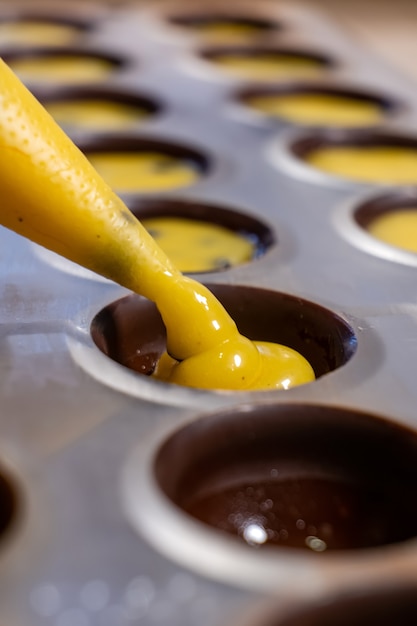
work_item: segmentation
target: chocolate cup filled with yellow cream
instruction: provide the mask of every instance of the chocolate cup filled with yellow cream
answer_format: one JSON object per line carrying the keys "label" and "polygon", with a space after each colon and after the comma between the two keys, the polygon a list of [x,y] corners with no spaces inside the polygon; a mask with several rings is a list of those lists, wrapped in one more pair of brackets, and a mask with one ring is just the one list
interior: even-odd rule
{"label": "chocolate cup filled with yellow cream", "polygon": [[210,13],[205,12],[198,14],[172,14],[167,17],[168,23],[181,28],[185,33],[190,34],[205,42],[225,45],[229,43],[234,45],[241,43],[250,43],[262,40],[269,35],[281,30],[281,24],[261,17],[247,17],[229,12],[221,13]]}
{"label": "chocolate cup filled with yellow cream", "polygon": [[278,47],[256,47],[252,46],[231,48],[230,46],[205,49],[200,52],[200,57],[214,69],[228,77],[246,80],[273,81],[317,78],[334,68],[336,62],[324,54],[307,50]]}
{"label": "chocolate cup filled with yellow cream", "polygon": [[50,14],[43,10],[38,12],[26,7],[16,13],[4,14],[0,16],[0,44],[10,46],[49,46],[68,45],[73,43],[88,33],[93,27],[93,21],[86,18],[67,15]]}
{"label": "chocolate cup filled with yellow cream", "polygon": [[357,224],[377,240],[399,249],[417,254],[417,193],[412,191],[398,191],[398,192],[375,197],[362,203],[354,212],[354,218]]}
{"label": "chocolate cup filled with yellow cream", "polygon": [[[315,304],[295,297],[277,292],[241,286],[209,285],[209,289],[234,319],[240,332],[254,341],[265,341],[287,346],[302,356],[312,366],[316,379],[346,364],[356,351],[356,339],[352,328],[341,318],[333,312]],[[92,339],[99,349],[111,359],[139,374],[150,376],[155,374],[159,360],[163,357],[166,349],[166,332],[158,311],[152,303],[136,296],[128,296],[105,307],[92,319],[91,330]],[[180,327],[178,333],[185,332]]]}
{"label": "chocolate cup filled with yellow cream", "polygon": [[402,106],[392,97],[347,87],[340,87],[294,83],[295,84],[257,86],[245,88],[236,93],[234,99],[240,111],[246,113],[246,119],[264,123],[279,122],[290,125],[308,127],[370,127],[379,126],[402,110]]}
{"label": "chocolate cup filled with yellow cream", "polygon": [[91,83],[105,81],[130,63],[126,58],[106,52],[89,50],[87,51],[77,47],[61,47],[42,47],[11,49],[4,51],[2,58],[24,84],[55,84],[78,83]]}
{"label": "chocolate cup filled with yellow cream", "polygon": [[266,223],[248,214],[232,209],[210,204],[184,200],[135,198],[128,202],[128,206],[160,246],[183,273],[195,273],[224,271],[238,265],[248,263],[262,256],[275,242],[274,233]]}
{"label": "chocolate cup filled with yellow cream", "polygon": [[417,137],[407,136],[385,131],[351,131],[323,130],[308,134],[299,136],[289,142],[288,149],[291,155],[297,158],[300,164],[308,166],[306,173],[310,176],[315,172],[328,175],[329,180],[368,184],[393,185],[412,185],[417,184]]}
{"label": "chocolate cup filled with yellow cream", "polygon": [[56,88],[44,87],[33,92],[49,113],[62,128],[77,131],[117,132],[141,126],[162,112],[163,106],[155,97],[129,90],[123,90],[99,85],[101,86],[63,86]]}
{"label": "chocolate cup filled with yellow cream", "polygon": [[142,137],[131,137],[119,135],[113,136],[105,135],[81,139],[77,144],[100,175],[119,194],[154,193],[192,186],[209,173],[212,167],[212,163],[208,156],[189,146],[165,142]]}

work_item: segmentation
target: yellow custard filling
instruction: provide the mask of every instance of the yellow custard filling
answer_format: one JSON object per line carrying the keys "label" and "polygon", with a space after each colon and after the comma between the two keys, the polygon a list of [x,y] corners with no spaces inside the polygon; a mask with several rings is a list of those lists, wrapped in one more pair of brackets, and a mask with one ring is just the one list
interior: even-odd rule
{"label": "yellow custard filling", "polygon": [[312,94],[294,93],[292,94],[267,94],[248,98],[246,102],[252,108],[262,113],[272,116],[280,117],[296,124],[307,125],[342,126],[363,126],[376,124],[383,119],[383,111],[380,105],[369,100],[330,94]]}
{"label": "yellow custard filling", "polygon": [[107,78],[110,72],[114,69],[114,65],[108,60],[103,58],[95,57],[71,55],[66,56],[51,56],[17,57],[10,61],[9,65],[24,83],[32,81],[61,83],[70,82],[79,82],[98,81]]}
{"label": "yellow custard filling", "polygon": [[112,188],[120,192],[149,192],[166,190],[189,186],[196,182],[200,175],[197,165],[185,159],[167,154],[155,152],[100,152],[88,154],[88,158],[93,166]]}
{"label": "yellow custard filling", "polygon": [[213,43],[226,43],[230,42],[235,43],[244,42],[262,34],[265,30],[264,26],[253,23],[228,20],[221,21],[217,21],[197,22],[186,24],[187,29],[193,32],[206,41]]}
{"label": "yellow custard filling", "polygon": [[417,253],[417,208],[412,208],[396,209],[382,214],[373,220],[367,227],[368,232],[378,239],[393,246],[415,253]]}
{"label": "yellow custard filling", "polygon": [[318,60],[310,58],[268,53],[262,54],[246,55],[236,53],[230,54],[217,55],[210,60],[223,71],[240,78],[259,80],[289,79],[303,77],[313,77],[323,72],[323,64]]}
{"label": "yellow custard filling", "polygon": [[2,209],[0,216],[1,224],[71,260],[116,282],[154,302],[161,315],[167,331],[167,351],[176,361],[165,379],[173,383],[193,387],[238,390],[286,388],[314,380],[313,370],[302,355],[292,351],[288,357],[283,357],[283,347],[275,344],[256,343],[240,335],[234,322],[221,304],[207,288],[181,273],[81,152],[4,63],[0,60],[0,76],[2,87],[0,94],[0,144],[3,157],[0,163],[0,183],[2,191]]}
{"label": "yellow custard filling", "polygon": [[252,259],[255,252],[255,245],[247,238],[222,226],[208,222],[176,217],[143,218],[142,223],[155,240],[180,271],[185,272],[202,272],[219,270],[241,264]]}
{"label": "yellow custard filling", "polygon": [[151,115],[144,107],[133,105],[127,103],[108,100],[88,99],[77,100],[73,100],[49,102],[44,105],[46,109],[52,116],[59,125],[64,126],[71,126],[89,129],[119,130],[127,128],[145,120]]}
{"label": "yellow custard filling", "polygon": [[80,34],[80,30],[73,25],[39,20],[20,20],[11,22],[13,21],[0,22],[0,43],[11,45],[15,44],[47,46],[51,46],[67,44],[74,40]]}
{"label": "yellow custard filling", "polygon": [[394,184],[417,184],[417,149],[412,147],[392,146],[368,146],[334,146],[320,148],[311,152],[306,159],[308,163],[314,167],[327,173],[363,182]]}

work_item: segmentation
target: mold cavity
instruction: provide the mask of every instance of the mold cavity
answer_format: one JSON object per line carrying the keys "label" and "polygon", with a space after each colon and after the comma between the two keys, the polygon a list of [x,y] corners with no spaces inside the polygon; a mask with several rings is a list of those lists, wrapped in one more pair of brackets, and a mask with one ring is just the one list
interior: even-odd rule
{"label": "mold cavity", "polygon": [[0,16],[0,45],[50,46],[66,45],[71,43],[81,35],[86,32],[91,28],[90,22],[81,19],[77,19],[66,16],[58,16],[34,13],[26,13],[24,14],[11,16]]}
{"label": "mold cavity", "polygon": [[414,494],[417,477],[417,437],[415,433],[368,415],[332,407],[297,404],[248,406],[215,414],[190,423],[176,432],[162,444],[155,457],[154,470],[158,484],[167,497],[184,512],[197,520],[254,548],[297,549],[320,555],[333,551],[366,549],[410,540],[417,534],[417,505]]}
{"label": "mold cavity", "polygon": [[4,469],[0,467],[0,543],[2,544],[8,537],[13,528],[14,527],[20,512],[20,498],[16,486]]}
{"label": "mold cavity", "polygon": [[395,622],[403,626],[414,626],[417,622],[417,605],[415,589],[407,586],[403,588],[392,587],[366,593],[348,594],[328,600],[320,604],[304,608],[295,612],[291,616],[280,617],[278,610],[276,616],[271,615],[259,621],[253,621],[249,626],[336,626],[375,626],[392,626]]}
{"label": "mold cavity", "polygon": [[31,82],[59,84],[75,82],[79,83],[106,80],[114,71],[119,69],[127,62],[123,59],[106,53],[86,52],[76,48],[48,47],[37,48],[27,48],[5,52],[2,56],[4,60],[19,77],[24,82],[33,83]]}
{"label": "mold cavity", "polygon": [[248,109],[264,117],[282,120],[297,125],[305,126],[356,127],[373,126],[382,123],[387,116],[391,115],[399,109],[399,104],[386,97],[360,91],[324,86],[298,84],[246,89],[237,94],[237,100]]}
{"label": "mold cavity", "polygon": [[217,48],[201,51],[202,58],[208,61],[215,67],[229,75],[239,78],[251,80],[278,80],[315,77],[330,69],[334,65],[329,57],[319,54],[305,51],[262,47],[258,48],[251,47]]}
{"label": "mold cavity", "polygon": [[237,211],[203,203],[172,200],[147,200],[137,199],[128,206],[178,268],[185,273],[222,271],[261,257],[274,242],[274,236],[270,228],[260,220]]}
{"label": "mold cavity", "polygon": [[176,144],[170,144],[155,140],[121,137],[109,139],[96,137],[77,144],[99,173],[113,189],[120,193],[151,192],[161,191],[190,186],[196,183],[200,178],[208,173],[209,167],[209,161],[206,156],[188,147]]}
{"label": "mold cavity", "polygon": [[235,44],[256,41],[271,33],[281,29],[281,25],[275,22],[259,17],[247,17],[225,13],[201,13],[203,14],[185,15],[174,15],[169,18],[169,22],[190,32],[206,42],[222,44],[232,43]]}
{"label": "mold cavity", "polygon": [[358,225],[375,238],[391,246],[413,253],[417,253],[417,193],[399,192],[394,194],[376,197],[363,203],[355,210],[354,217]]}
{"label": "mold cavity", "polygon": [[57,90],[40,92],[36,94],[38,98],[56,121],[64,128],[78,128],[103,132],[124,130],[143,123],[161,112],[162,107],[157,101],[149,97],[125,91],[116,91],[103,87],[79,87],[63,88]]}
{"label": "mold cavity", "polygon": [[[352,330],[345,321],[330,311],[310,302],[277,292],[241,286],[207,285],[220,301],[236,323],[240,332],[253,340],[280,343],[300,353],[312,366],[316,377],[320,377],[344,365],[354,353],[356,348],[356,339]],[[91,324],[92,339],[102,352],[118,363],[141,374],[151,376],[166,348],[166,337],[165,328],[154,304],[136,295],[130,295],[107,306],[96,315]]]}
{"label": "mold cavity", "polygon": [[310,134],[293,141],[290,149],[295,156],[314,168],[337,177],[365,183],[396,184],[417,184],[417,138],[409,137],[382,132],[348,131],[332,131],[328,130]]}

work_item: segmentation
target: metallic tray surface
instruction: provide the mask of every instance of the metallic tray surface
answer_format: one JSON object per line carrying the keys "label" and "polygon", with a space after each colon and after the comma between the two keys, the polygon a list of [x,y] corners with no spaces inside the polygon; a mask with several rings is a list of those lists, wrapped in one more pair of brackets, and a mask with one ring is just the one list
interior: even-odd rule
{"label": "metallic tray surface", "polygon": [[[213,531],[197,529],[160,497],[152,477],[152,458],[158,444],[180,427],[214,412],[244,405],[297,403],[340,407],[370,413],[415,431],[417,398],[415,379],[417,311],[415,300],[415,255],[396,252],[375,242],[356,227],[351,213],[361,202],[397,188],[338,181],[300,166],[287,152],[291,140],[316,130],[257,120],[234,102],[234,94],[248,82],[224,78],[197,57],[199,41],[163,20],[168,10],[189,10],[189,3],[79,7],[95,23],[76,48],[99,50],[128,58],[130,63],[106,83],[106,87],[142,92],[164,105],[161,113],[131,132],[132,136],[184,144],[204,153],[212,162],[211,172],[190,188],[157,194],[161,197],[217,204],[263,219],[274,232],[277,242],[257,261],[222,272],[196,276],[207,283],[248,286],[282,292],[320,305],[348,322],[357,338],[357,350],[347,364],[312,383],[286,392],[222,393],[175,388],[136,375],[102,355],[89,335],[92,318],[105,306],[128,294],[124,288],[89,274],[3,228],[0,232],[0,357],[1,437],[0,460],[15,482],[23,500],[19,517],[1,546],[0,591],[0,624],[12,626],[114,626],[165,624],[172,626],[221,626],[227,622],[245,623],[252,611],[274,599],[283,612],[309,599],[326,598],[347,589],[370,589],[393,582],[415,583],[417,549],[414,541],[362,555],[340,555],[318,562],[315,554],[283,556],[273,551],[255,551],[230,539],[218,539]],[[325,53],[339,61],[320,84],[351,86],[397,99],[405,105],[384,124],[383,131],[408,136],[417,134],[417,105],[414,85],[355,44],[323,16],[299,4],[235,3],[233,9],[276,18],[288,26],[270,37],[273,44]],[[164,513],[179,533],[175,558],[170,558],[156,535],[153,540],[136,528],[132,502],[136,491],[147,522],[156,514],[155,531],[164,527]],[[67,129],[75,141],[81,143],[92,134]],[[204,549],[206,533],[208,546],[218,545],[219,562]],[[74,5],[59,4],[59,14],[74,14]],[[203,557],[193,558],[192,547],[201,542]],[[32,84],[35,94],[44,87]]]}

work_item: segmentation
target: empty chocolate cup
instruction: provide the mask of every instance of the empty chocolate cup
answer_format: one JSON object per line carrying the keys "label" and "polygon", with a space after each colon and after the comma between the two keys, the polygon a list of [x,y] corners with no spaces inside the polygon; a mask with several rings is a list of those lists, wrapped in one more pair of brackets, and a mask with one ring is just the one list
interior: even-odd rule
{"label": "empty chocolate cup", "polygon": [[158,484],[167,496],[186,513],[221,532],[229,534],[254,547],[266,546],[277,549],[302,549],[317,553],[339,550],[363,549],[405,541],[417,536],[417,504],[413,496],[417,472],[417,435],[386,422],[379,422],[366,415],[321,407],[287,405],[283,406],[254,407],[250,410],[231,412],[194,422],[168,439],[156,455],[155,470]]}
{"label": "empty chocolate cup", "polygon": [[397,580],[409,581],[414,577],[417,554],[417,505],[414,495],[417,473],[417,433],[387,418],[337,406],[285,402],[275,403],[245,404],[183,420],[168,433],[161,428],[145,442],[141,442],[131,456],[125,475],[125,501],[130,520],[152,545],[180,563],[216,578],[258,590],[272,592],[279,597],[311,598],[320,593],[370,588]]}
{"label": "empty chocolate cup", "polygon": [[[236,265],[249,262],[261,257],[275,242],[274,233],[268,225],[260,220],[245,213],[232,209],[196,201],[134,198],[128,205],[135,216],[147,226],[147,220],[156,220],[151,234],[164,249],[164,241],[160,241],[158,235],[158,219],[188,220],[196,225],[201,224],[202,230],[198,232],[199,241],[191,240],[181,240],[178,245],[179,262],[176,258],[175,253],[176,246],[171,246],[167,254],[180,270],[187,273],[224,271]],[[249,257],[238,261],[234,263],[233,245],[235,240],[226,238],[223,241],[221,231],[216,238],[216,232],[208,231],[206,235],[204,229],[205,225],[221,228],[248,245]],[[193,267],[199,263],[203,269],[188,270],[188,263]],[[199,247],[199,258],[195,259],[195,246]],[[184,258],[190,254],[190,259]]]}
{"label": "empty chocolate cup", "polygon": [[[356,338],[350,326],[336,314],[318,305],[287,294],[243,286],[207,285],[236,322],[240,332],[251,339],[279,343],[292,348],[304,356],[313,368],[318,378],[344,365],[353,355],[356,349]],[[92,339],[99,349],[111,359],[140,374],[151,375],[159,359],[166,348],[166,332],[160,316],[154,304],[136,295],[131,295],[108,305],[95,316],[91,324]]]}
{"label": "empty chocolate cup", "polygon": [[275,141],[271,148],[270,155],[275,163],[298,177],[320,184],[328,184],[338,187],[350,187],[356,184],[369,186],[417,184],[417,137],[388,131],[344,130],[329,129],[290,134],[283,140]]}
{"label": "empty chocolate cup", "polygon": [[316,78],[334,68],[336,62],[328,55],[313,51],[280,47],[228,46],[224,47],[213,47],[200,50],[199,56],[214,70],[230,78],[260,81],[305,79]]}
{"label": "empty chocolate cup", "polygon": [[129,130],[148,121],[162,112],[163,108],[160,102],[151,96],[145,95],[131,91],[111,88],[104,86],[65,86],[56,88],[34,89],[34,94],[57,122],[65,129],[104,132],[115,132],[121,130]]}
{"label": "empty chocolate cup", "polygon": [[127,65],[129,61],[125,58],[107,52],[88,50],[76,47],[61,47],[38,47],[12,48],[5,50],[2,56],[4,60],[23,82],[29,84],[65,84],[98,82],[108,80],[115,72],[119,71]]}
{"label": "empty chocolate cup", "polygon": [[259,86],[253,85],[240,90],[234,95],[235,111],[240,114],[241,119],[250,122],[270,126],[277,123],[306,127],[357,127],[361,128],[379,126],[387,120],[400,112],[403,107],[397,100],[386,95],[343,86],[300,83],[287,83],[280,85],[267,85]]}
{"label": "empty chocolate cup", "polygon": [[103,134],[87,137],[77,142],[78,146],[92,163],[99,173],[117,193],[124,194],[163,192],[194,185],[211,172],[213,164],[212,159],[202,152],[190,146],[142,137]]}
{"label": "empty chocolate cup", "polygon": [[291,611],[278,608],[268,614],[260,615],[245,621],[244,617],[238,622],[244,626],[376,626],[391,626],[398,623],[402,626],[414,626],[417,622],[417,610],[416,587],[393,585],[382,589],[348,593],[323,600]]}

